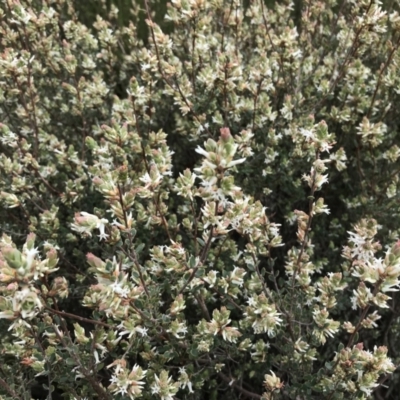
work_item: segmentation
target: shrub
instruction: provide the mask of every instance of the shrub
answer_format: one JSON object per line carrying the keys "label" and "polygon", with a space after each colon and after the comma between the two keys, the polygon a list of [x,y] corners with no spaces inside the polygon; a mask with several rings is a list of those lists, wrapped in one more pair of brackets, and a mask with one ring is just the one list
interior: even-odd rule
{"label": "shrub", "polygon": [[[245,5],[237,0],[172,0],[161,27],[153,19],[157,4],[132,5],[130,17],[119,18],[116,6],[103,7],[92,26],[85,26],[70,0],[5,0],[0,6],[1,193],[0,288],[1,345],[0,390],[3,399],[57,398],[74,399],[342,399],[393,398],[399,384],[395,370],[400,358],[395,344],[399,339],[399,297],[394,293],[399,287],[400,263],[398,174],[400,170],[398,130],[400,18],[396,1],[382,7],[378,1],[326,1],[278,2],[272,8],[257,0]],[[149,35],[144,43],[136,32],[145,14]]]}

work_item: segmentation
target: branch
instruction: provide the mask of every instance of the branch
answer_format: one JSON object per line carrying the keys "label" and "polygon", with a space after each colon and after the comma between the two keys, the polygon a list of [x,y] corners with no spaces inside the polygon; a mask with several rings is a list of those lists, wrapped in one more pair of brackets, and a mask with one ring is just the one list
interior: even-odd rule
{"label": "branch", "polygon": [[148,298],[149,297],[150,297],[147,287],[145,283],[143,275],[141,271],[141,267],[140,264],[137,259],[136,254],[134,250],[132,250],[132,254],[127,252],[126,250],[121,247],[118,248],[134,263],[134,264],[136,268],[139,275],[140,280],[143,287]]}
{"label": "branch", "polygon": [[239,384],[235,383],[237,379],[230,377],[227,376],[221,372],[217,375],[220,377],[232,387],[233,387],[239,391],[243,394],[253,399],[257,399],[259,400],[263,397],[261,395],[251,392],[241,387]]}
{"label": "branch", "polygon": [[400,36],[397,41],[395,47],[394,45],[389,55],[389,56],[385,63],[381,66],[378,79],[376,85],[370,105],[366,117],[369,118],[371,114],[378,90],[379,89],[382,78],[382,76],[384,72],[387,68],[392,60],[393,57],[396,50],[397,50],[400,43]]}
{"label": "branch", "polygon": [[[206,244],[202,251],[198,265],[193,269],[192,273],[179,292],[178,295],[182,294],[185,289],[188,285],[193,279],[194,278],[197,271],[204,263],[207,258],[211,244],[212,239],[214,231],[214,227],[213,225],[210,229],[209,236]],[[215,205],[215,215],[219,214],[218,213],[218,210],[219,202],[217,201]]]}
{"label": "branch", "polygon": [[58,329],[57,326],[53,326],[54,331],[59,340],[67,351],[71,356],[79,367],[81,372],[91,385],[94,390],[98,395],[99,399],[106,400],[111,400],[110,396],[108,392],[82,364],[79,358],[73,349],[65,342],[63,337],[61,333]]}
{"label": "branch", "polygon": [[108,324],[100,321],[85,318],[77,315],[64,312],[56,310],[46,305],[45,304],[45,309],[51,312],[51,313],[56,314],[65,318],[69,318],[81,321],[82,322],[86,322],[95,325],[100,325],[111,329],[113,327]]}
{"label": "branch", "polygon": [[1,386],[15,399],[23,400],[22,399],[9,385],[8,385],[6,381],[4,381],[1,377],[0,380],[0,386]]}
{"label": "branch", "polygon": [[[148,297],[149,297],[149,293],[144,279],[141,271],[141,267],[137,259],[136,253],[133,248],[133,239],[132,234],[130,230],[128,230],[128,233],[131,250],[131,253],[126,252],[121,246],[121,249],[124,253],[126,255],[133,261],[139,275],[141,283],[144,289],[147,296]],[[123,213],[126,229],[128,229],[128,222],[126,212],[124,205],[122,194],[122,191],[119,184],[118,185],[119,199]]]}
{"label": "branch", "polygon": [[[158,70],[163,80],[170,88],[176,92],[176,90],[165,74],[162,68],[160,54],[155,36],[154,29],[154,24],[153,20],[151,16],[150,8],[148,2],[148,0],[144,0],[144,3],[149,24],[148,24],[150,29],[151,37],[153,43],[155,48],[156,55],[158,67]],[[177,80],[176,81],[176,87],[182,99],[198,123],[202,125],[201,121],[191,106],[189,102],[183,93],[181,89]],[[204,127],[207,133],[212,136],[210,130],[206,127]]]}

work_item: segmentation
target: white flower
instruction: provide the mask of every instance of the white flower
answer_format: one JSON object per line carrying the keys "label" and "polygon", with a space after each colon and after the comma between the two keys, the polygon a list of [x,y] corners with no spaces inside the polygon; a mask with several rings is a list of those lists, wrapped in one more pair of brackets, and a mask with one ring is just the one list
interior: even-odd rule
{"label": "white flower", "polygon": [[140,333],[142,337],[146,337],[148,336],[147,331],[148,333],[148,329],[146,328],[144,328],[139,326],[135,328],[136,331]]}
{"label": "white flower", "polygon": [[197,153],[202,155],[206,157],[207,158],[209,158],[209,153],[204,149],[199,146],[197,146],[195,150]]}
{"label": "white flower", "polygon": [[147,173],[146,173],[139,179],[146,184],[151,184],[152,181],[150,175]]}
{"label": "white flower", "polygon": [[249,298],[248,298],[247,302],[250,307],[255,307],[257,303],[255,299],[253,298],[255,297],[251,297]]}
{"label": "white flower", "polygon": [[38,248],[34,248],[30,249],[26,249],[25,251],[26,261],[26,269],[29,270],[31,269],[33,261],[34,261],[36,255],[39,253]]}
{"label": "white flower", "polygon": [[130,291],[130,289],[126,287],[122,286],[125,284],[122,282],[114,282],[111,286],[112,289],[114,293],[115,293],[121,297],[126,298],[128,295]]}
{"label": "white flower", "polygon": [[305,137],[306,139],[310,139],[310,140],[314,139],[314,132],[310,130],[302,128],[300,128],[300,130],[299,130],[301,135]]}
{"label": "white flower", "polygon": [[234,160],[228,163],[226,167],[229,168],[235,165],[243,163],[245,160],[246,162],[246,158],[242,158],[240,159]]}
{"label": "white flower", "polygon": [[105,224],[106,224],[109,222],[105,219],[100,219],[98,225],[96,226],[99,230],[100,231],[100,235],[97,236],[101,239],[99,240],[104,240],[108,238],[109,236],[109,235],[105,233]]}

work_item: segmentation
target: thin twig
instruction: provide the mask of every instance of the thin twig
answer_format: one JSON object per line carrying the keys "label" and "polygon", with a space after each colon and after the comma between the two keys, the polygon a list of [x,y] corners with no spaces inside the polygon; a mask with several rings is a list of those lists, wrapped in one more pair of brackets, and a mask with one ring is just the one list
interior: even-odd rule
{"label": "thin twig", "polygon": [[[111,400],[109,393],[104,389],[87,369],[82,365],[81,361],[71,346],[70,346],[65,342],[64,338],[61,333],[58,329],[57,326],[53,326],[54,331],[59,340],[70,355],[74,360],[82,373],[99,397],[100,399],[105,400]],[[65,326],[66,332],[68,332],[68,330]]]}
{"label": "thin twig", "polygon": [[[365,318],[371,306],[370,304],[367,304],[364,308],[357,324],[352,334],[351,335],[347,344],[347,347],[353,346],[353,342],[356,335],[360,329],[363,321]],[[383,281],[384,280],[380,279],[375,283],[374,291],[373,289],[372,297],[375,297],[378,292],[379,292],[380,286]]]}
{"label": "thin twig", "polygon": [[[316,180],[317,170],[315,169],[312,177],[311,192],[309,198],[309,212],[307,224],[304,235],[301,248],[298,256],[296,264],[296,268],[293,274],[292,278],[291,287],[293,291],[297,274],[299,271],[300,263],[307,244],[309,232],[310,232],[312,220],[312,212],[313,208],[314,196],[316,189]],[[319,151],[316,155],[316,161],[319,157]]]}
{"label": "thin twig", "polygon": [[150,297],[150,295],[148,291],[147,286],[145,283],[141,269],[141,266],[137,259],[136,252],[133,250],[129,253],[124,249],[121,247],[118,248],[134,263],[135,267],[138,272],[140,281],[147,296],[148,297]]}
{"label": "thin twig", "polygon": [[[148,19],[151,36],[152,41],[154,45],[157,59],[158,70],[163,80],[172,90],[176,92],[176,90],[173,85],[167,77],[164,72],[162,68],[161,59],[160,54],[155,36],[154,29],[154,23],[151,14],[149,5],[148,0],[144,0],[144,3]],[[179,83],[175,80],[176,87],[182,99],[189,110],[199,124],[202,125],[201,121],[193,109],[186,97],[181,90]],[[209,135],[209,136],[213,136],[210,131],[205,125],[204,128]]]}
{"label": "thin twig", "polygon": [[[197,265],[193,270],[191,274],[185,283],[180,290],[178,294],[182,294],[185,289],[194,278],[196,273],[201,266],[203,266],[203,265],[207,258],[211,245],[211,243],[214,231],[214,226],[211,226],[207,242],[203,249],[202,253],[201,254],[200,259]],[[215,215],[217,215],[218,211],[219,202],[217,201],[215,205]]]}
{"label": "thin twig", "polygon": [[[141,270],[141,266],[139,262],[138,261],[136,253],[133,247],[133,239],[132,234],[130,230],[128,230],[128,235],[130,247],[130,252],[125,251],[121,246],[120,248],[124,254],[128,256],[134,264],[137,271],[139,275],[140,280],[147,297],[149,297],[149,293]],[[122,191],[120,185],[118,184],[119,199],[124,218],[126,229],[128,229],[128,221],[126,211],[124,205],[122,194]]]}
{"label": "thin twig", "polygon": [[228,383],[231,387],[233,387],[246,396],[251,398],[254,399],[260,399],[263,397],[262,396],[258,394],[247,390],[237,383],[235,382],[237,381],[235,378],[229,377],[221,372],[217,374],[223,380]]}
{"label": "thin twig", "polygon": [[389,54],[389,56],[385,63],[380,69],[379,75],[378,78],[371,102],[366,117],[369,118],[371,114],[375,100],[381,81],[383,73],[389,65],[393,57],[395,52],[398,48],[400,41],[400,35],[396,43]]}
{"label": "thin twig", "polygon": [[45,309],[49,311],[54,314],[56,314],[65,318],[69,318],[81,321],[82,322],[86,322],[94,325],[98,325],[112,329],[113,327],[110,325],[106,323],[99,321],[86,318],[73,314],[56,310],[46,305],[45,304]]}
{"label": "thin twig", "polygon": [[[314,114],[321,109],[325,102],[328,98],[329,94],[334,90],[337,84],[341,79],[345,73],[347,66],[351,59],[356,53],[358,49],[357,44],[360,35],[362,31],[366,26],[362,24],[357,31],[353,42],[349,51],[348,52],[344,61],[340,67],[340,72],[335,79],[333,73],[329,84],[329,88],[326,96],[322,98],[322,99],[314,108]],[[369,5],[366,11],[366,15],[368,13],[373,3],[373,0],[371,0]]]}
{"label": "thin twig", "polygon": [[47,365],[48,371],[47,377],[48,381],[48,395],[47,400],[52,400],[51,383],[51,376],[52,370],[51,365],[48,361],[46,354],[46,352],[38,336],[34,330],[34,328],[31,328],[30,331],[39,347],[45,361]]}
{"label": "thin twig", "polygon": [[13,397],[11,398],[23,400],[23,398],[18,395],[7,383],[7,382],[0,378],[0,386],[1,386]]}

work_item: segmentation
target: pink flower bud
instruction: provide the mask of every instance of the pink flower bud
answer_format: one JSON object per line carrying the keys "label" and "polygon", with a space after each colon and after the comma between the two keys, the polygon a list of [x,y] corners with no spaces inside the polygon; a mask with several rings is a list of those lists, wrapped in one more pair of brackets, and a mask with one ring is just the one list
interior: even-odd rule
{"label": "pink flower bud", "polygon": [[98,178],[97,176],[93,178],[92,181],[95,186],[98,186],[102,184],[103,182],[103,181],[99,176]]}
{"label": "pink flower bud", "polygon": [[224,127],[220,129],[220,132],[222,141],[226,142],[231,136],[230,129],[228,127]]}
{"label": "pink flower bud", "polygon": [[97,269],[101,269],[103,268],[105,264],[102,260],[91,253],[89,253],[86,255],[88,264],[92,267]]}

